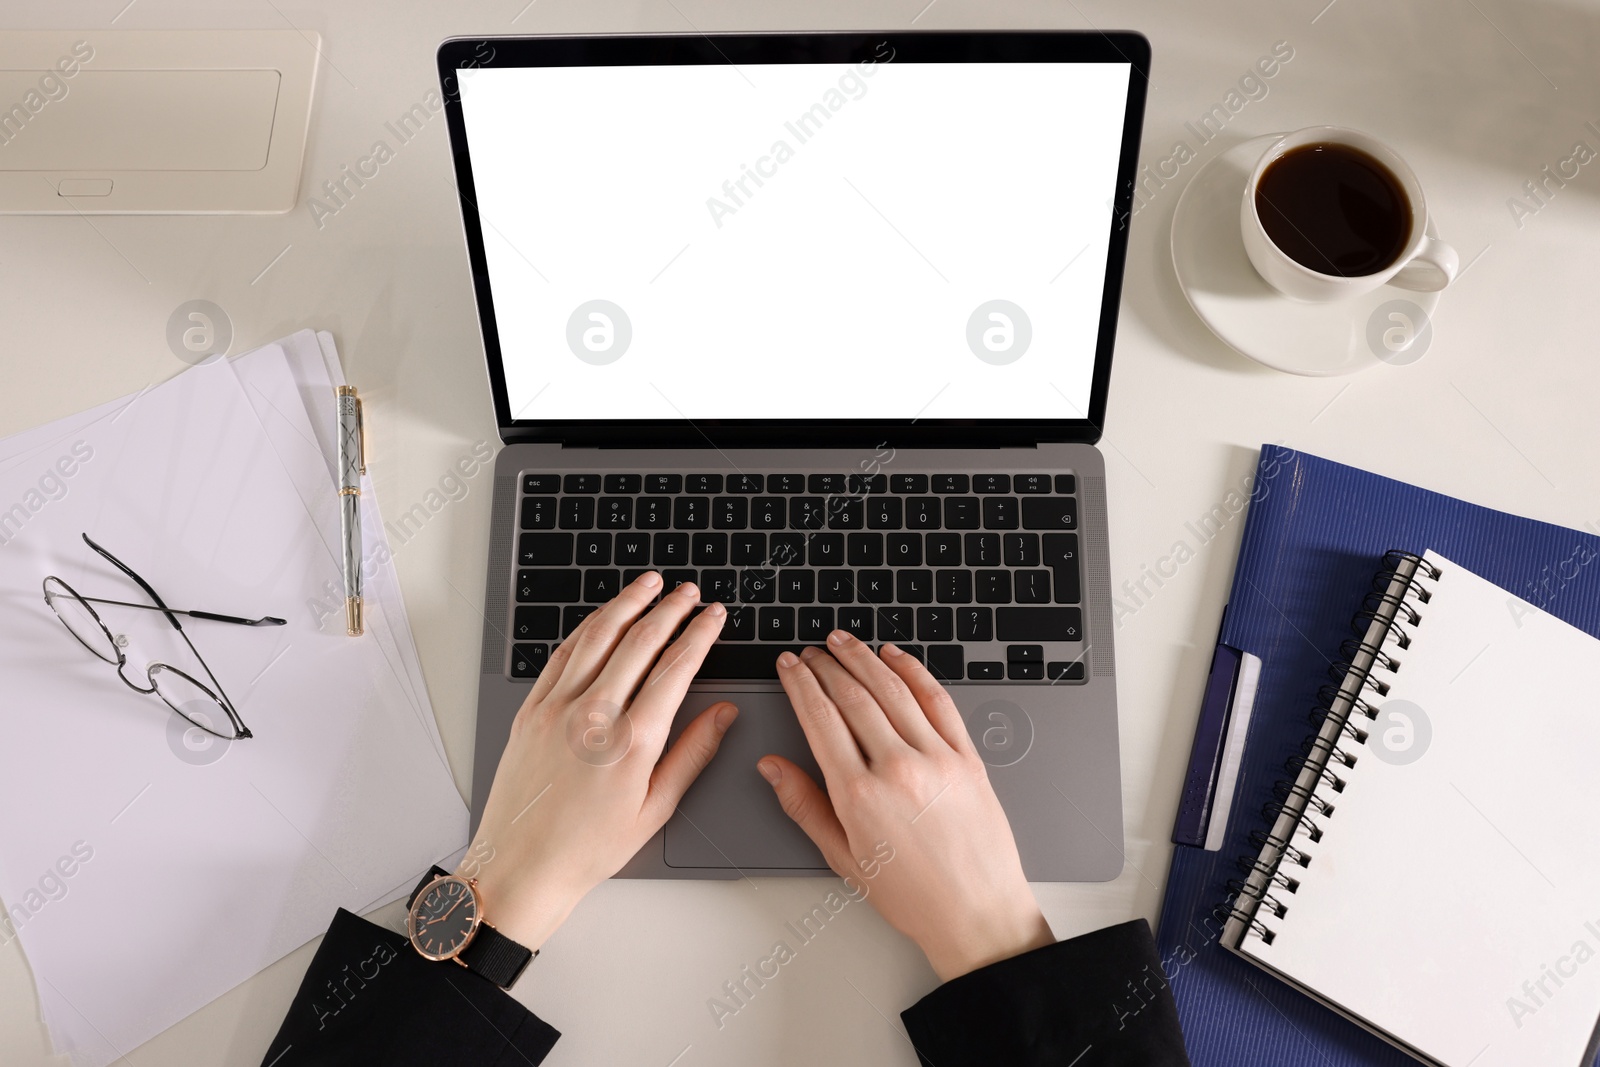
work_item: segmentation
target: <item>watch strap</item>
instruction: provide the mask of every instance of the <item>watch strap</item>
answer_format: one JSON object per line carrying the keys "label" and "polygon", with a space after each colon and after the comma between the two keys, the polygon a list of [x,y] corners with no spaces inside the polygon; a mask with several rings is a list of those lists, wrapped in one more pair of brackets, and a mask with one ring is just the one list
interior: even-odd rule
{"label": "watch strap", "polygon": [[[485,922],[480,922],[471,940],[456,958],[469,970],[507,990],[514,984],[538,952],[527,948],[495,930],[493,926]],[[424,890],[438,878],[450,876],[450,872],[435,865],[431,867],[409,896],[407,902],[408,912]]]}

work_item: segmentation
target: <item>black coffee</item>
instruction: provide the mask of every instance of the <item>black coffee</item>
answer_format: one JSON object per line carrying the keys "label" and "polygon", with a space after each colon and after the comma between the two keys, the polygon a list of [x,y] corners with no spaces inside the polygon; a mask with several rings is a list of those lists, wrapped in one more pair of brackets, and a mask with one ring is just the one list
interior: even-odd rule
{"label": "black coffee", "polygon": [[1383,270],[1396,261],[1410,240],[1413,222],[1411,207],[1399,179],[1376,158],[1352,146],[1335,143],[1315,143],[1292,148],[1266,167],[1256,187],[1256,208],[1266,233],[1283,253],[1307,268],[1325,274],[1346,277],[1364,276]]}

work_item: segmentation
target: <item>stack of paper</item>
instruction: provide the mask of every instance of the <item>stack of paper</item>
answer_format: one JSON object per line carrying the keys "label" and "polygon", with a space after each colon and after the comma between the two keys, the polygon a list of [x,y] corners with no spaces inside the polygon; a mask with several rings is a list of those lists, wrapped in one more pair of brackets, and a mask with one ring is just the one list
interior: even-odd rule
{"label": "stack of paper", "polygon": [[[334,457],[333,386],[343,382],[330,336],[305,332],[233,360],[199,366],[138,395],[0,442],[0,679],[0,811],[1,940],[21,938],[55,1047],[81,1067],[103,1067],[323,931],[338,906],[362,911],[402,895],[427,867],[466,845],[467,814],[445,761],[370,485],[362,491],[367,636],[345,636]],[[143,603],[142,590],[83,544],[84,532],[144,577],[172,608],[287,619],[282,627],[247,627],[186,618],[183,626],[255,736],[227,743],[192,729],[155,696],[137,693],[72,637],[43,599],[42,581],[55,574],[84,596]],[[97,605],[128,659],[124,675],[142,685],[152,660],[201,674],[192,654],[160,612]]]}

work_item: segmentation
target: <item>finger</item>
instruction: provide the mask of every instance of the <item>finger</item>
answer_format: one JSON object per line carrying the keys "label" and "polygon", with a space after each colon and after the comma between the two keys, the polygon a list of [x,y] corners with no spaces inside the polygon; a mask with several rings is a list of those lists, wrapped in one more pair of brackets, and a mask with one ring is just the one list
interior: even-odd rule
{"label": "finger", "polygon": [[[904,681],[875,654],[869,646],[843,631],[836,631],[828,637],[829,650],[835,658],[870,694],[900,737],[908,744],[921,750],[927,750],[939,740]],[[884,645],[885,651],[894,646]]]}
{"label": "finger", "polygon": [[627,702],[656,662],[678,628],[699,603],[699,589],[692,583],[684,583],[662,597],[659,603],[627,628],[587,691],[588,696],[621,705]]}
{"label": "finger", "polygon": [[560,678],[553,687],[551,695],[563,701],[583,692],[592,684],[625,632],[648,607],[661,588],[662,578],[658,572],[649,571],[628,585],[614,598],[586,619],[562,645],[572,647]]}
{"label": "finger", "polygon": [[803,769],[781,756],[767,755],[758,761],[757,769],[773,788],[782,809],[807,835],[818,848],[831,868],[842,877],[855,874],[848,837],[829,798]]}
{"label": "finger", "polygon": [[946,689],[920,661],[895,646],[885,645],[883,649],[883,663],[904,683],[931,727],[944,742],[957,751],[975,753],[975,747],[958,710]]}
{"label": "finger", "polygon": [[[628,711],[636,731],[647,737],[658,737],[649,753],[652,762],[658,755],[669,728],[707,652],[720,633],[726,617],[726,609],[721,603],[714,603],[698,614],[679,637],[660,657],[633,699]],[[667,599],[692,599],[674,594]]]}
{"label": "finger", "polygon": [[906,751],[907,745],[891,724],[870,692],[856,677],[823,649],[808,646],[801,653],[802,659],[817,679],[823,691],[835,706],[869,761],[880,761],[897,751]]}
{"label": "finger", "polygon": [[806,662],[789,652],[784,652],[777,659],[779,681],[790,700],[811,749],[826,779],[835,782],[844,775],[865,770],[865,760],[859,745],[834,704],[827,696]]}
{"label": "finger", "polygon": [[660,829],[671,815],[688,789],[715,755],[725,734],[740,711],[732,702],[722,701],[709,706],[691,721],[653,770],[641,814],[651,834]]}

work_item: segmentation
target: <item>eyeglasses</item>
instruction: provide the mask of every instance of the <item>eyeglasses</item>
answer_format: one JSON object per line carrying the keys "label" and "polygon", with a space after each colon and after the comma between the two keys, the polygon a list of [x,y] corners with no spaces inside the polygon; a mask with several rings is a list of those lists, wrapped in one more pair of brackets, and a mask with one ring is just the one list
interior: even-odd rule
{"label": "eyeglasses", "polygon": [[[286,624],[284,619],[267,616],[255,620],[208,612],[171,609],[142,577],[84,534],[83,541],[137,584],[153,603],[147,604],[82,596],[58,576],[47,576],[43,583],[44,599],[71,634],[91,653],[116,667],[119,679],[137,692],[157,695],[177,714],[198,729],[225,740],[239,740],[253,736],[177,619],[178,615],[226,623],[253,626]],[[91,604],[100,604],[162,612],[190,649],[210,683],[206,685],[188,673],[167,663],[151,662],[147,668],[143,687],[124,673],[128,661],[121,649],[126,640],[115,637]],[[227,734],[201,720],[219,711],[232,727]]]}

